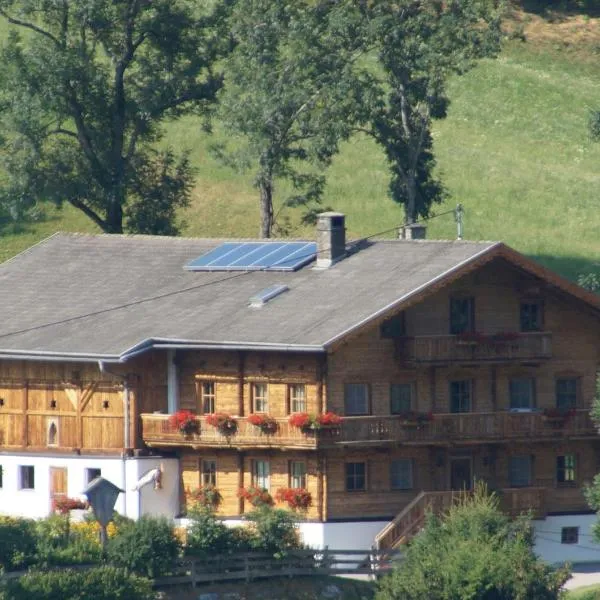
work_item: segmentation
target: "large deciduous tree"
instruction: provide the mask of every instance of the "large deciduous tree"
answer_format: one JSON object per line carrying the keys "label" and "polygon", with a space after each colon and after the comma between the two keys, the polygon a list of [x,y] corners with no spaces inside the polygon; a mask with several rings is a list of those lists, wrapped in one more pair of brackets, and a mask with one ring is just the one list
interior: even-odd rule
{"label": "large deciduous tree", "polygon": [[500,43],[500,7],[498,0],[371,0],[363,3],[365,45],[373,51],[377,58],[377,67],[364,74],[368,78],[369,96],[375,100],[371,103],[367,132],[380,144],[387,158],[391,175],[390,192],[392,199],[404,206],[406,223],[414,222],[419,216],[427,216],[432,205],[443,200],[446,194],[443,184],[434,174],[435,160],[432,147],[432,120],[446,117],[448,107],[447,83],[450,76],[464,73],[474,66],[477,59],[494,56],[498,52]]}
{"label": "large deciduous tree", "polygon": [[353,84],[350,67],[361,49],[360,25],[342,2],[323,0],[238,0],[231,22],[235,48],[225,66],[226,83],[220,95],[220,119],[230,137],[227,143],[216,147],[220,158],[240,170],[251,169],[254,175],[254,183],[259,192],[261,213],[260,237],[271,237],[275,220],[274,200],[276,181],[291,181],[292,195],[279,200],[280,206],[314,205],[320,201],[325,182],[323,171],[337,151],[339,141],[350,133],[350,117],[356,109],[356,89]]}
{"label": "large deciduous tree", "polygon": [[227,37],[217,30],[228,2],[217,2],[215,9],[200,15],[198,5],[188,0],[0,0],[0,17],[13,25],[0,55],[0,197],[0,205],[18,218],[36,201],[67,202],[87,214],[104,232],[119,233],[126,228],[134,232],[168,234],[176,233],[175,208],[188,203],[192,176],[187,157],[156,149],[155,143],[161,138],[161,122],[208,107],[223,81],[214,68]]}

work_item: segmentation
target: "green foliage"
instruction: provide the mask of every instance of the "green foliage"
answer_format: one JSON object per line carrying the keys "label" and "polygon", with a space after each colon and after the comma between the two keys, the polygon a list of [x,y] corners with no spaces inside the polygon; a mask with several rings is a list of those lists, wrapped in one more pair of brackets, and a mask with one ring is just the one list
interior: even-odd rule
{"label": "green foliage", "polygon": [[168,573],[180,552],[180,543],[175,535],[172,522],[164,518],[144,515],[137,521],[121,528],[115,536],[109,540],[107,548],[107,559],[113,566],[124,567],[142,575],[155,578]]}
{"label": "green foliage", "polygon": [[261,202],[261,237],[270,237],[275,224],[282,230],[282,222],[273,211],[276,180],[287,180],[291,183],[292,193],[280,202],[280,208],[307,206],[320,202],[325,183],[323,171],[337,151],[339,140],[348,136],[350,132],[348,117],[354,109],[354,91],[348,68],[361,41],[348,29],[343,17],[343,3],[302,0],[238,0],[230,21],[235,47],[225,66],[226,84],[220,95],[219,119],[231,137],[227,143],[215,147],[215,152],[220,159],[239,170],[251,169]]}
{"label": "green foliage", "polygon": [[229,528],[219,519],[215,516],[214,511],[207,507],[199,505],[189,511],[188,516],[191,522],[188,527],[187,536],[187,542],[185,550],[186,554],[197,556],[208,556],[212,554],[224,554],[238,549],[237,537],[237,532],[238,528]]}
{"label": "green foliage", "polygon": [[80,529],[71,527],[70,515],[53,515],[35,522],[36,544],[36,565],[46,567],[56,565],[66,565],[87,564],[100,562],[102,555],[101,548],[97,540],[91,539]]}
{"label": "green foliage", "polygon": [[36,550],[35,522],[27,519],[7,517],[0,517],[0,569],[13,570],[25,567],[33,562]]}
{"label": "green foliage", "polygon": [[7,582],[6,587],[6,598],[12,600],[30,600],[34,598],[38,600],[150,600],[155,597],[149,580],[132,574],[123,569],[107,566],[83,570],[66,570],[43,572],[32,572],[18,579]]}
{"label": "green foliage", "polygon": [[289,511],[278,509],[274,509],[268,506],[261,506],[244,517],[252,524],[256,536],[251,540],[254,549],[272,554],[276,557],[284,556],[290,550],[301,548],[302,546],[299,540],[294,514]]}
{"label": "green foliage", "polygon": [[186,0],[158,0],[151,2],[123,2],[76,0],[49,3],[45,0],[0,0],[0,17],[14,26],[0,53],[0,141],[5,148],[0,154],[0,167],[6,174],[0,189],[0,219],[22,220],[36,201],[67,202],[85,214],[107,233],[122,232],[124,214],[131,231],[175,234],[174,209],[187,205],[192,176],[186,156],[178,160],[171,152],[161,153],[153,146],[162,136],[161,122],[207,108],[221,84],[221,76],[213,73],[212,66],[224,50],[223,37],[219,27],[228,1],[218,2],[212,15],[197,15],[199,9]]}
{"label": "green foliage", "polygon": [[532,549],[533,543],[530,526],[526,520],[512,521],[499,511],[497,497],[487,495],[485,489],[479,488],[473,497],[465,497],[442,518],[429,516],[424,529],[407,548],[405,560],[388,576],[381,580],[376,600],[406,600],[427,598],[431,600],[553,600],[560,598],[560,588],[569,575],[566,569],[556,570],[537,559]]}
{"label": "green foliage", "polygon": [[600,293],[600,274],[594,273],[580,274],[577,279],[577,283],[589,291]]}

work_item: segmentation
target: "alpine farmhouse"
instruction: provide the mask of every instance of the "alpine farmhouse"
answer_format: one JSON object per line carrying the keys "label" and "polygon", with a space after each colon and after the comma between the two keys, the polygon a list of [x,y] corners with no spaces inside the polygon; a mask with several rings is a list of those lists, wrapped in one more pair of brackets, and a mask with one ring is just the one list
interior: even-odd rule
{"label": "alpine farmhouse", "polygon": [[[237,241],[136,236],[57,234],[0,265],[0,511],[33,517],[47,515],[56,496],[76,496],[99,474],[123,489],[116,509],[134,518],[147,512],[182,518],[193,489],[214,484],[223,497],[218,514],[233,522],[253,507],[238,492],[251,486],[269,490],[305,488],[312,505],[298,517],[304,541],[316,547],[392,547],[418,532],[426,506],[438,510],[450,503],[453,490],[470,489],[478,479],[500,494],[503,507],[514,515],[530,509],[535,519],[538,552],[549,561],[597,559],[588,529],[594,520],[581,491],[600,469],[600,439],[589,416],[600,359],[600,299],[501,243],[425,240],[423,226],[408,227],[402,240],[346,242],[344,215],[326,212],[319,217],[315,242]],[[192,428],[180,430],[170,417],[181,409],[197,414]],[[133,489],[145,473],[160,471],[160,484]],[[211,425],[206,415],[216,413],[234,423],[230,431]]]}

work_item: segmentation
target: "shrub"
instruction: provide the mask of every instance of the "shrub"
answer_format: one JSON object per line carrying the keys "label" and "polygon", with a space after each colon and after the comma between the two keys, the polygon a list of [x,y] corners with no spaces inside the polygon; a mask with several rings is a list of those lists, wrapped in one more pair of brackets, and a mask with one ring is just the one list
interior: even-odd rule
{"label": "shrub", "polygon": [[264,506],[248,514],[245,518],[252,523],[252,526],[255,533],[255,537],[252,542],[254,549],[272,554],[276,557],[284,557],[289,550],[297,549],[302,547],[295,522],[294,515],[288,511]]}
{"label": "shrub", "polygon": [[175,534],[173,524],[164,517],[153,517],[145,515],[136,522],[127,525],[119,531],[115,537],[109,539],[107,547],[107,558],[112,565],[127,568],[139,574],[154,578],[161,576],[169,572],[180,551],[180,544]]}
{"label": "shrub", "polygon": [[36,549],[35,525],[34,521],[23,519],[7,517],[0,517],[0,566],[6,570],[18,569],[24,567],[33,562]]}
{"label": "shrub", "polygon": [[191,509],[188,515],[191,522],[187,531],[187,544],[185,550],[186,554],[197,556],[207,556],[211,554],[220,554],[227,553],[235,549],[234,537],[231,533],[235,530],[229,528],[220,520],[214,515],[213,511],[204,506],[199,506]]}
{"label": "shrub", "polygon": [[109,566],[105,566],[84,570],[66,570],[42,572],[32,572],[18,579],[8,581],[6,585],[6,597],[12,600],[86,600],[149,600],[155,597],[149,580],[129,573],[125,570]]}

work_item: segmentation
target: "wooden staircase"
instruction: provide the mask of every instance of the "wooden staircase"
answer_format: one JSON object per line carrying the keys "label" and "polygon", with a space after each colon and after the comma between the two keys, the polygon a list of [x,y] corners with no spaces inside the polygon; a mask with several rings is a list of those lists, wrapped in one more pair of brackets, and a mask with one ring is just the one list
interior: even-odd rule
{"label": "wooden staircase", "polygon": [[[437,515],[444,513],[458,500],[471,492],[446,490],[448,491],[421,492],[385,527],[375,536],[375,549],[380,550],[393,550],[410,541],[420,530],[423,526],[426,514],[430,512]],[[542,518],[546,515],[545,506],[546,487],[529,487],[525,488],[513,488],[503,489],[499,491],[501,509],[511,516],[528,513],[534,518]]]}

